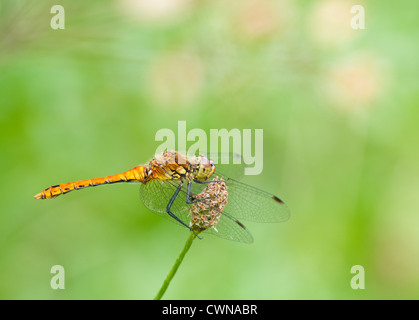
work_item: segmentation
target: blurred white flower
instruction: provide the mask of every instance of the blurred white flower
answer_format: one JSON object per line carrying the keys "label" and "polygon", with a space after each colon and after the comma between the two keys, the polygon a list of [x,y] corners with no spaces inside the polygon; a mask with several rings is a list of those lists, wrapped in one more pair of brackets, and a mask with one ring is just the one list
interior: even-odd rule
{"label": "blurred white flower", "polygon": [[138,20],[151,21],[160,21],[169,20],[178,17],[188,10],[192,2],[191,0],[117,0],[119,6],[124,13],[129,16],[133,18]]}
{"label": "blurred white flower", "polygon": [[344,44],[351,40],[355,36],[357,32],[363,32],[361,31],[352,29],[350,23],[353,16],[351,9],[354,4],[353,1],[347,0],[323,0],[315,3],[310,15],[308,27],[314,41],[322,45],[332,45],[332,46]]}
{"label": "blurred white flower", "polygon": [[269,0],[240,0],[237,7],[235,7],[237,11],[233,20],[235,24],[236,32],[243,37],[251,40],[260,38],[282,32],[287,26],[294,12],[288,0],[279,0],[275,1]]}
{"label": "blurred white flower", "polygon": [[174,106],[179,107],[187,107],[192,105],[202,89],[205,78],[204,64],[199,56],[186,52],[173,52],[158,58],[151,64],[147,81],[147,89],[154,103],[158,106],[165,108],[170,108]]}
{"label": "blurred white flower", "polygon": [[383,66],[379,61],[380,59],[369,54],[357,54],[343,61],[332,64],[330,68],[326,72],[326,78],[324,83],[326,96],[333,105],[341,109],[352,112],[361,110],[371,106],[378,100],[383,92],[383,88],[387,83],[387,74]]}

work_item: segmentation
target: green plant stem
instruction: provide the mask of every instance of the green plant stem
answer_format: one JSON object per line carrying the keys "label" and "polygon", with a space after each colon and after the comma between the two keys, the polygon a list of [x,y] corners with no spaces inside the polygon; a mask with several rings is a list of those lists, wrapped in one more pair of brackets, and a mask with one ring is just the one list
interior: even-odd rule
{"label": "green plant stem", "polygon": [[190,234],[187,240],[183,249],[179,255],[172,268],[166,278],[162,286],[154,299],[155,300],[160,300],[164,294],[177,271],[185,256],[191,246],[194,239],[195,239],[196,235],[194,232],[190,232]]}

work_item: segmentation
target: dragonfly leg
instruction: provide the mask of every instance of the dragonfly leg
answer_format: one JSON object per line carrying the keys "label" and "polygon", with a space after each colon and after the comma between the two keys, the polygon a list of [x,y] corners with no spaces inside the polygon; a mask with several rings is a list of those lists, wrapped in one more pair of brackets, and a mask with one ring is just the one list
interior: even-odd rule
{"label": "dragonfly leg", "polygon": [[[191,190],[192,181],[188,183],[187,192],[186,203],[188,204],[192,204],[198,202],[200,202],[207,199],[216,198],[215,196],[211,197],[206,197],[201,199],[197,199],[191,200],[193,198]],[[213,181],[209,181],[207,182],[211,182]]]}
{"label": "dragonfly leg", "polygon": [[177,188],[175,192],[171,198],[167,206],[166,210],[167,214],[168,214],[177,221],[186,227],[194,233],[197,238],[201,239],[191,227],[186,224],[181,220],[173,213],[170,211],[171,207],[173,204],[179,193],[182,188],[183,184],[181,182]]}
{"label": "dragonfly leg", "polygon": [[227,180],[205,180],[207,181],[194,180],[194,182],[201,184],[212,183],[227,182]]}

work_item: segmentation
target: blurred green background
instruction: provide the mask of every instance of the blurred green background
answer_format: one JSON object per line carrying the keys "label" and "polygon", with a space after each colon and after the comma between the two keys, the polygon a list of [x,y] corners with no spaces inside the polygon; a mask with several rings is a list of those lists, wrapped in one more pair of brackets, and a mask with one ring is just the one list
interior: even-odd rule
{"label": "blurred green background", "polygon": [[[138,185],[118,184],[76,192],[53,200],[35,201],[32,196],[50,185],[122,172],[150,160],[160,143],[154,139],[158,129],[169,128],[176,132],[178,120],[186,120],[189,129],[264,129],[264,169],[262,175],[246,177],[246,182],[278,195],[291,207],[291,220],[281,224],[245,223],[256,239],[251,246],[209,236],[194,242],[164,298],[174,299],[419,299],[419,216],[418,207],[419,174],[418,123],[419,81],[417,1],[392,2],[364,1],[366,30],[353,30],[350,26],[352,1],[184,0],[41,1],[0,0],[0,200],[0,299],[153,299],[188,236],[188,231],[158,217],[143,206],[138,195]],[[65,267],[65,290],[50,289],[51,267],[57,264]],[[50,26],[52,5],[65,7],[65,30],[53,30]],[[365,290],[353,290],[350,285],[352,265],[365,267]]]}

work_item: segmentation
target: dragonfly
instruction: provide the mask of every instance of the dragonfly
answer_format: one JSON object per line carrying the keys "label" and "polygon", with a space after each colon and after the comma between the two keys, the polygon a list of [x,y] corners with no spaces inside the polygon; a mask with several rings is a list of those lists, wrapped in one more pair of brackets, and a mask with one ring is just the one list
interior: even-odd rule
{"label": "dragonfly", "polygon": [[[161,216],[168,218],[177,224],[187,228],[197,235],[202,232],[215,235],[225,239],[246,243],[253,243],[252,235],[240,220],[246,220],[256,222],[282,222],[289,219],[290,213],[288,206],[277,196],[239,181],[244,175],[244,166],[240,155],[235,154],[227,156],[227,161],[218,156],[216,165],[212,157],[203,155],[191,156],[175,151],[167,151],[155,157],[145,165],[140,165],[121,173],[98,178],[82,180],[54,185],[35,195],[34,199],[51,199],[73,191],[101,185],[120,183],[140,183],[140,197],[147,208]],[[218,219],[211,227],[197,228],[191,224],[191,211],[201,207],[208,208],[216,196],[208,196],[211,189],[224,189],[226,195],[224,205],[214,206],[209,208],[219,211]],[[206,206],[199,204],[206,201]],[[225,162],[234,162],[226,165]]]}

